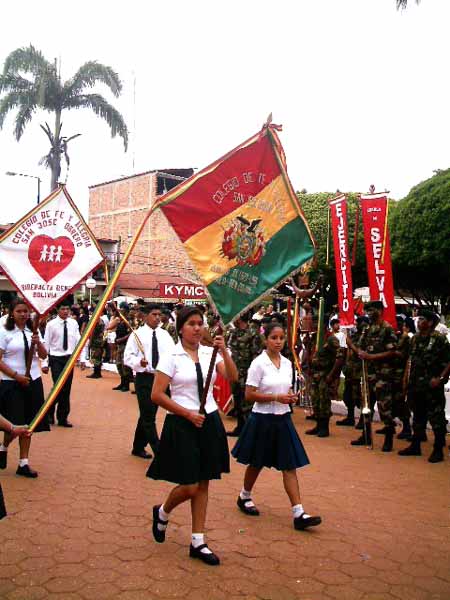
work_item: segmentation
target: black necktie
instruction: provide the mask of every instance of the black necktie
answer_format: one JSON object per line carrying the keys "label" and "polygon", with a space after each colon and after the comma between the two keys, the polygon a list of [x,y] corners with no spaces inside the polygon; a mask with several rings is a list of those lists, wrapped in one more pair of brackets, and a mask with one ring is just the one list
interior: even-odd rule
{"label": "black necktie", "polygon": [[157,365],[159,360],[158,343],[155,330],[153,331],[152,342],[152,368],[155,369]]}
{"label": "black necktie", "polygon": [[27,338],[24,329],[22,332],[23,336],[24,346],[25,367],[26,368],[28,360],[29,348],[29,346]]}
{"label": "black necktie", "polygon": [[68,348],[68,337],[67,322],[65,319],[63,322],[64,326],[63,335],[63,350],[67,350]]}
{"label": "black necktie", "polygon": [[199,362],[195,363],[197,379],[197,384],[199,399],[201,401],[203,395],[204,387],[203,374],[201,368],[201,366]]}

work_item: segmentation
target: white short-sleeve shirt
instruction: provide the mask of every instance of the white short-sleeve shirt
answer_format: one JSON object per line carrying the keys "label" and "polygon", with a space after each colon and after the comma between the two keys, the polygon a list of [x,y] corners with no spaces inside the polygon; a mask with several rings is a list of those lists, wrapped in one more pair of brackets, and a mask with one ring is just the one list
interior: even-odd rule
{"label": "white short-sleeve shirt", "polygon": [[[9,331],[5,327],[0,328],[0,348],[3,352],[2,361],[11,369],[21,375],[25,375],[26,370],[25,355],[25,348],[22,330],[15,326],[14,330]],[[35,380],[41,376],[37,352],[34,353],[30,371],[31,380]],[[27,339],[29,349],[31,346],[32,331],[26,326],[24,330]],[[7,380],[14,380],[3,372],[2,379]],[[40,342],[43,342],[41,334],[39,333]]]}
{"label": "white short-sleeve shirt", "polygon": [[[292,362],[280,354],[280,368],[276,367],[269,357],[265,350],[253,360],[249,368],[247,378],[246,385],[257,388],[258,392],[265,394],[287,394],[292,387]],[[252,411],[258,413],[282,415],[290,411],[289,405],[274,401],[261,403],[255,401]]]}
{"label": "white short-sleeve shirt", "polygon": [[[170,386],[171,394],[171,399],[188,410],[198,410],[200,405],[197,381],[197,374],[195,364],[190,356],[183,347],[181,342],[178,342],[172,350],[167,352],[160,357],[156,370],[166,375],[171,378]],[[213,348],[200,345],[198,351],[198,355],[203,377],[203,382],[205,383],[211,359]],[[212,393],[213,387],[216,376],[216,369],[214,369],[209,389],[205,406],[205,410],[208,414],[218,409]],[[216,360],[216,365],[224,359],[218,354]]]}

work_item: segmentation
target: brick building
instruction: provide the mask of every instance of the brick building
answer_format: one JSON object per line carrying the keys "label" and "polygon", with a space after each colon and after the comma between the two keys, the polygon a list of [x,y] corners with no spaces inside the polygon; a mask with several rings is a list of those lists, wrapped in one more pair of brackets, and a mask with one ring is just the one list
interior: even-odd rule
{"label": "brick building", "polygon": [[[120,256],[125,252],[136,230],[156,199],[193,174],[193,169],[170,169],[162,171],[156,170],[103,183],[89,186],[89,226],[97,238],[118,240]],[[130,275],[141,275],[141,288],[145,288],[145,279],[150,279],[154,288],[159,277],[164,283],[171,282],[171,275],[175,283],[196,281],[191,265],[181,244],[161,211],[156,211],[149,219],[132,253],[124,271],[124,276],[127,280],[124,287],[129,288]]]}

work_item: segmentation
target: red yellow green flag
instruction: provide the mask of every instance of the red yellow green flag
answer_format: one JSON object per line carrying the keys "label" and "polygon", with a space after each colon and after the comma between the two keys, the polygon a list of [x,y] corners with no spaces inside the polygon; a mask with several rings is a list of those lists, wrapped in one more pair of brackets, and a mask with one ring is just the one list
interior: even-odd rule
{"label": "red yellow green flag", "polygon": [[247,309],[270,290],[299,269],[314,253],[314,242],[298,200],[287,175],[283,150],[276,132],[277,126],[269,125],[247,141],[164,196],[154,208],[160,208],[168,219],[182,243],[199,277],[209,294],[225,324]]}

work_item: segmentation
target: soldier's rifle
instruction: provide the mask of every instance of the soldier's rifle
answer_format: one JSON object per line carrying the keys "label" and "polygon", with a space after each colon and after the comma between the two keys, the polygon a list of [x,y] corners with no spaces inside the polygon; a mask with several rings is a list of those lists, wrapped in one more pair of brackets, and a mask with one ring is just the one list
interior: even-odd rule
{"label": "soldier's rifle", "polygon": [[145,350],[141,340],[140,339],[138,335],[124,315],[119,311],[118,313],[119,317],[131,331],[138,347],[138,348],[143,355],[144,360],[147,360],[145,354]]}
{"label": "soldier's rifle", "polygon": [[363,419],[363,429],[367,447],[370,447],[373,451],[373,445],[372,424],[370,402],[370,395],[368,379],[368,372],[367,361],[361,358],[362,362],[361,394],[361,410]]}
{"label": "soldier's rifle", "polygon": [[[373,449],[372,420],[370,401],[370,397],[369,382],[367,361],[361,357],[362,366],[361,385],[361,411],[363,423],[363,432],[367,447]],[[359,345],[366,337],[368,332],[368,328],[365,328],[359,340]]]}

